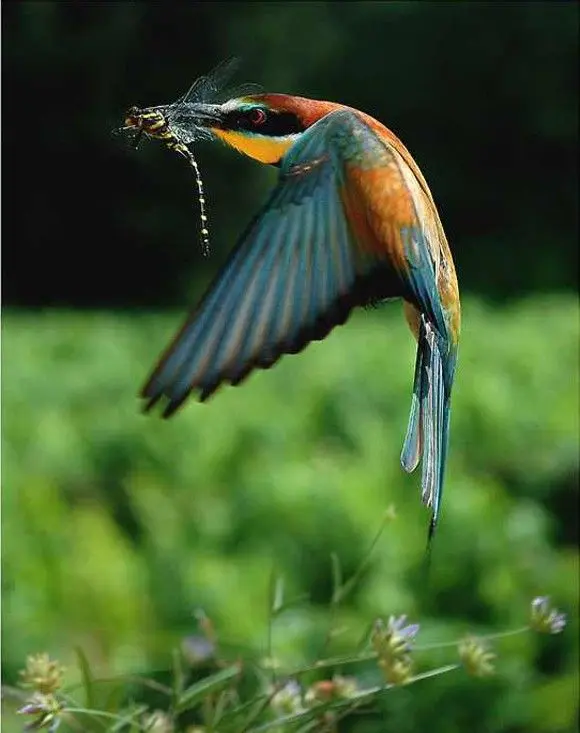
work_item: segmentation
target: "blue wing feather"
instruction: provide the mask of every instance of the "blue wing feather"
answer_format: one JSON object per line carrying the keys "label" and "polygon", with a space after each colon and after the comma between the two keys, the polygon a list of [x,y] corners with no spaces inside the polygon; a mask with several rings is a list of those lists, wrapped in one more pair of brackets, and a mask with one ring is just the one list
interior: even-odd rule
{"label": "blue wing feather", "polygon": [[353,131],[345,129],[345,123],[363,125],[353,113],[333,112],[308,130],[286,155],[281,164],[279,182],[266,205],[248,228],[228,261],[198,306],[161,359],[142,392],[150,407],[163,397],[166,402],[164,416],[171,415],[194,389],[204,401],[225,381],[237,384],[255,367],[269,367],[284,353],[297,353],[311,340],[323,338],[334,326],[345,321],[352,308],[378,296],[369,292],[381,279],[370,277],[391,267],[387,261],[361,253],[349,227],[340,196],[340,188],[344,181],[344,160],[336,141]]}

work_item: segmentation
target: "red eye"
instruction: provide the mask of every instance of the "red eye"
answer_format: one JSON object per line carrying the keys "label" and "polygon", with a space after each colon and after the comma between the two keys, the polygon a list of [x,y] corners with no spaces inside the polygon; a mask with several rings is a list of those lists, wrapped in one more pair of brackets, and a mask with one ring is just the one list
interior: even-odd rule
{"label": "red eye", "polygon": [[249,114],[249,118],[252,124],[256,125],[256,126],[260,125],[264,123],[266,119],[266,115],[265,111],[259,108],[254,108]]}

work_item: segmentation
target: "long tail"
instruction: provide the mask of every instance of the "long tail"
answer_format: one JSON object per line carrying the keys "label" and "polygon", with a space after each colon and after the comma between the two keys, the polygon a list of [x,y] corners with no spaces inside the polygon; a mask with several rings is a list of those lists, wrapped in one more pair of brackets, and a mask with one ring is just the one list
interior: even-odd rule
{"label": "long tail", "polygon": [[433,535],[439,515],[441,503],[447,453],[450,416],[450,398],[455,359],[454,352],[450,354],[445,340],[434,329],[423,315],[421,319],[418,341],[411,409],[407,431],[401,455],[401,463],[406,472],[412,472],[422,458],[422,500],[433,511],[429,532],[429,540]]}

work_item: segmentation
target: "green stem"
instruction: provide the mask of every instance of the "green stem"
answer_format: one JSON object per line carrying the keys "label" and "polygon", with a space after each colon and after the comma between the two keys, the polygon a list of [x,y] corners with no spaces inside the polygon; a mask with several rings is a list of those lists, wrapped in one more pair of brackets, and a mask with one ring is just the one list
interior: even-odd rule
{"label": "green stem", "polygon": [[[519,628],[507,631],[481,635],[473,634],[479,639],[489,641],[504,638],[521,634],[530,630],[530,626],[524,626]],[[413,650],[422,651],[435,649],[453,647],[458,645],[459,641],[449,641],[451,642],[435,643],[415,646]]]}

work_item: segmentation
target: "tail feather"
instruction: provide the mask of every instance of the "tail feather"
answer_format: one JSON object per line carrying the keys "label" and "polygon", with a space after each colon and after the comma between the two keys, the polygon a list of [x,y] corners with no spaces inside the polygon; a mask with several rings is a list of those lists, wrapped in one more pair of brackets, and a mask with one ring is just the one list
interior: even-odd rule
{"label": "tail feather", "polygon": [[422,458],[422,501],[433,510],[429,536],[433,535],[440,509],[447,452],[450,411],[450,394],[452,374],[452,368],[445,342],[422,315],[419,333],[411,409],[407,431],[401,455],[401,463],[404,469],[409,472],[413,471]]}
{"label": "tail feather", "polygon": [[420,396],[422,392],[421,385],[421,376],[423,372],[423,350],[418,347],[417,351],[411,408],[407,430],[401,455],[401,463],[405,471],[410,472],[414,471],[420,461],[422,448],[420,420],[421,422],[421,405]]}

